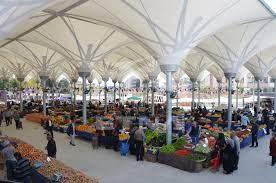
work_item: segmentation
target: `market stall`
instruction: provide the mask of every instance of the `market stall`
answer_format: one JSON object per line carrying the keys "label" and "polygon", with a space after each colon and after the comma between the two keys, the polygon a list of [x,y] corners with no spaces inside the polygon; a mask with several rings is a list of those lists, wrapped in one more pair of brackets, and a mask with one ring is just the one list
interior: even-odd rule
{"label": "market stall", "polygon": [[93,178],[91,178],[83,174],[82,172],[74,170],[63,163],[55,159],[48,157],[42,151],[35,148],[29,144],[19,139],[11,137],[7,138],[13,143],[16,144],[16,150],[21,153],[23,157],[29,159],[32,165],[35,169],[33,177],[33,182],[46,183],[51,182],[55,182],[58,179],[60,180],[56,182],[65,183],[94,183],[98,182],[98,180]]}

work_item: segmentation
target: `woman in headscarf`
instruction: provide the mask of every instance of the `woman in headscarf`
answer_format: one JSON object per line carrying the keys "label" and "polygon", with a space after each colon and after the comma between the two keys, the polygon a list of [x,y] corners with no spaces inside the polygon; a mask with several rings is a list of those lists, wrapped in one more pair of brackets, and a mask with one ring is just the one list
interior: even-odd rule
{"label": "woman in headscarf", "polygon": [[226,145],[225,137],[223,133],[219,133],[218,138],[215,145],[215,148],[214,159],[216,155],[219,154],[220,156],[219,155],[221,162],[222,160],[223,151]]}
{"label": "woman in headscarf", "polygon": [[224,169],[223,173],[226,174],[231,174],[233,172],[234,166],[234,157],[235,159],[234,154],[234,142],[233,140],[228,138],[226,141],[226,145],[223,151],[223,156],[222,160],[223,164],[223,171]]}

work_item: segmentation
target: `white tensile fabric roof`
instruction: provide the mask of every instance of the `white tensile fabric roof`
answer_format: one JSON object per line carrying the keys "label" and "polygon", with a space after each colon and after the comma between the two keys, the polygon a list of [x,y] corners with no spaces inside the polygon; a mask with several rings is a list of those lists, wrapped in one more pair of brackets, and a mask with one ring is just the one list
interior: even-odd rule
{"label": "white tensile fabric roof", "polygon": [[262,77],[268,75],[275,76],[274,72],[276,65],[276,41],[272,39],[276,36],[276,22],[272,9],[267,8],[265,2],[257,0],[127,0],[2,0],[0,4],[0,59],[2,63],[1,70],[7,69],[16,75],[22,69],[22,77],[30,73],[30,67],[40,74],[44,72],[53,78],[58,78],[59,74],[64,74],[71,80],[76,78],[78,74],[77,70],[83,62],[87,62],[97,77],[109,77],[115,81],[121,81],[129,72],[135,72],[142,79],[148,79],[152,76],[157,76],[161,71],[158,65],[176,64],[192,79],[198,80],[205,69],[212,73],[219,82],[222,78],[224,73],[235,73],[240,78],[239,70],[244,66],[256,77]]}

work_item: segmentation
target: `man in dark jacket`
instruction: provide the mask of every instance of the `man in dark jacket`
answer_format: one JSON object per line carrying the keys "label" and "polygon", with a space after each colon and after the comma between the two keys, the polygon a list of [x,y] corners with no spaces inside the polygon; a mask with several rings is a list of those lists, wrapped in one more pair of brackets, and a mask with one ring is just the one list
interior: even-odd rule
{"label": "man in dark jacket", "polygon": [[264,122],[266,125],[266,131],[267,131],[266,135],[270,135],[270,124],[269,115],[269,111],[266,109],[264,109],[263,112],[263,116]]}
{"label": "man in dark jacket", "polygon": [[255,142],[256,144],[255,148],[256,147],[258,147],[258,137],[259,125],[255,122],[257,121],[254,121],[252,127],[252,145],[249,147],[254,147]]}
{"label": "man in dark jacket", "polygon": [[29,160],[21,156],[22,155],[18,152],[17,151],[14,155],[17,160],[16,168],[15,169],[14,173],[16,180],[22,182],[26,183],[30,183],[31,182],[31,178],[32,168]]}
{"label": "man in dark jacket", "polygon": [[56,158],[56,151],[57,153],[56,145],[55,141],[49,133],[47,136],[47,138],[48,142],[46,147],[45,149],[47,150],[48,154],[49,157]]}

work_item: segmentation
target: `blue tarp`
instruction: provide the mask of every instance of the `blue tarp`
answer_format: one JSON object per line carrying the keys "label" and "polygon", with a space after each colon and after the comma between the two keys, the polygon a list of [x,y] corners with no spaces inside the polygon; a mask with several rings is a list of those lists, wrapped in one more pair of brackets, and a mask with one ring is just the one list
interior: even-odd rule
{"label": "blue tarp", "polygon": [[92,140],[94,136],[93,134],[85,132],[76,131],[76,135],[80,138],[87,140]]}
{"label": "blue tarp", "polygon": [[[244,138],[240,145],[241,148],[243,148],[249,145],[250,145],[252,139],[252,135],[250,135],[246,138]],[[258,138],[260,138],[266,135],[263,129],[260,129],[258,133]]]}

